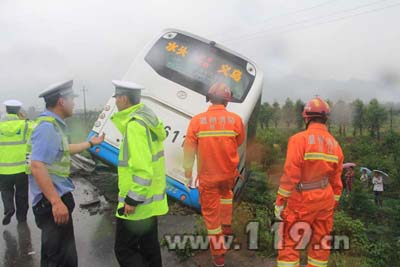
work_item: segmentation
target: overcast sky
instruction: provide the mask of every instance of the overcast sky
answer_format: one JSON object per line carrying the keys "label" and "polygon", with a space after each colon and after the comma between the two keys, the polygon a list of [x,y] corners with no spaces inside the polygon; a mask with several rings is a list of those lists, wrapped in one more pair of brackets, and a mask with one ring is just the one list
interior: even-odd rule
{"label": "overcast sky", "polygon": [[[204,0],[200,1],[180,0],[113,1],[93,0],[0,0],[0,101],[12,98],[20,99],[27,106],[43,107],[37,95],[50,84],[70,78],[75,80],[75,90],[79,91],[84,85],[88,90],[88,107],[101,107],[112,92],[111,79],[120,79],[142,47],[163,29],[173,27],[189,31],[216,41],[250,58],[258,64],[265,74],[263,99],[269,101],[284,101],[286,97],[307,99],[318,93],[324,98],[351,100],[359,96],[365,100],[376,97],[382,101],[400,101],[400,26],[400,0],[330,0],[279,0],[274,1],[260,0]],[[82,107],[82,97],[76,101],[78,108]]]}

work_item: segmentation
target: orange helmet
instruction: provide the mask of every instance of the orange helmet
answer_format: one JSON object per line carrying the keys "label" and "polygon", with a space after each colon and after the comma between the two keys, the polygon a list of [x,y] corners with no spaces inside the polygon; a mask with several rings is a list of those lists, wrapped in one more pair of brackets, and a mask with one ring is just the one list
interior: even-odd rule
{"label": "orange helmet", "polygon": [[311,118],[315,118],[318,117],[322,118],[326,118],[329,116],[330,112],[330,108],[327,102],[318,97],[311,99],[305,106],[302,115],[303,117],[306,121],[307,124]]}
{"label": "orange helmet", "polygon": [[226,84],[219,82],[212,85],[209,90],[206,97],[207,101],[208,102],[210,98],[218,98],[223,100],[230,101],[232,97],[232,94],[230,89]]}

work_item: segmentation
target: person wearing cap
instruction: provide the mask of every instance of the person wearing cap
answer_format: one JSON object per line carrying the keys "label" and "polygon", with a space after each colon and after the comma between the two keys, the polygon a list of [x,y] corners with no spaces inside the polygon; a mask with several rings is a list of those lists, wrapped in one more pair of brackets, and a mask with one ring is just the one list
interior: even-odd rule
{"label": "person wearing cap", "polygon": [[163,142],[166,138],[166,132],[163,124],[150,108],[141,103],[141,91],[144,87],[135,83],[124,81],[112,81],[115,88],[115,101],[118,111],[111,119],[123,137],[119,152],[118,173],[119,199],[116,215],[117,219],[116,226],[115,253],[120,266],[144,266],[157,267],[162,266],[160,247],[158,236],[158,216],[165,215],[168,211],[166,192],[166,182],[164,148]]}
{"label": "person wearing cap", "polygon": [[217,83],[212,85],[206,97],[206,102],[211,101],[211,105],[206,112],[197,115],[192,118],[188,127],[184,145],[184,163],[185,175],[191,185],[192,175],[192,170],[195,158],[197,154],[197,170],[198,176],[201,208],[202,214],[206,224],[210,241],[210,247],[213,258],[213,264],[216,266],[224,266],[224,256],[226,249],[223,244],[223,235],[233,235],[231,226],[232,214],[233,189],[235,180],[239,175],[238,168],[240,160],[238,149],[243,143],[245,139],[245,130],[242,120],[239,115],[228,111],[226,107],[231,98],[231,92],[229,87],[222,83]]}
{"label": "person wearing cap", "polygon": [[29,123],[20,111],[22,104],[19,100],[9,100],[4,102],[6,109],[6,115],[0,121],[0,187],[4,210],[4,216],[2,224],[7,226],[16,211],[17,222],[21,223],[26,221],[28,209],[28,178],[25,172],[25,160],[27,148],[27,140],[29,136]]}
{"label": "person wearing cap", "polygon": [[49,86],[39,97],[44,98],[46,109],[35,121],[30,142],[28,142],[28,151],[27,155],[29,180],[32,197],[32,203],[36,224],[41,230],[41,266],[77,266],[78,262],[73,227],[72,213],[75,205],[72,193],[74,185],[70,177],[70,155],[81,152],[93,146],[101,143],[104,139],[104,135],[99,137],[95,136],[88,141],[77,144],[69,144],[67,134],[67,126],[64,120],[73,115],[74,102],[73,81],[71,80]]}

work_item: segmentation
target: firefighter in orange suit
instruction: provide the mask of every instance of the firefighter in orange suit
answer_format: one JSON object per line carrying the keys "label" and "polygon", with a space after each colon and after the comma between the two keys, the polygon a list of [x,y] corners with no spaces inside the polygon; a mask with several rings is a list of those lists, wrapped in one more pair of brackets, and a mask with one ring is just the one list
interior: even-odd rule
{"label": "firefighter in orange suit", "polygon": [[[327,267],[330,250],[330,234],[333,224],[334,209],[338,203],[342,190],[341,174],[342,172],[343,154],[340,146],[333,136],[327,130],[326,124],[330,111],[329,105],[318,96],[307,103],[302,114],[308,129],[293,136],[289,140],[283,176],[282,175],[275,205],[275,218],[284,222],[280,224],[280,243],[277,267],[300,267],[299,250],[304,244],[308,246],[308,262],[307,267]],[[308,240],[307,235],[309,239],[308,244],[299,242]]]}
{"label": "firefighter in orange suit", "polygon": [[224,256],[226,249],[223,243],[223,236],[232,234],[231,222],[232,220],[232,203],[233,193],[232,191],[235,179],[239,175],[238,170],[239,161],[238,148],[245,140],[245,132],[242,120],[237,114],[227,111],[226,107],[231,98],[231,92],[228,86],[222,83],[215,83],[210,89],[207,95],[207,101],[211,101],[212,104],[206,112],[197,115],[193,117],[188,128],[185,140],[184,149],[184,163],[185,175],[190,181],[192,178],[192,170],[195,157],[197,154],[197,166],[199,185],[201,211],[207,227],[210,244],[211,253],[213,257],[213,264],[216,266],[224,266]]}

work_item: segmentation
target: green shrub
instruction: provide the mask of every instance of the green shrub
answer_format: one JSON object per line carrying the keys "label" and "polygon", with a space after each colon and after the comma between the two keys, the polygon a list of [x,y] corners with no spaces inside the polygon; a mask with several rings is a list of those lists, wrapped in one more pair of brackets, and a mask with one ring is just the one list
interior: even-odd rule
{"label": "green shrub", "polygon": [[390,257],[387,257],[390,255],[391,251],[391,247],[389,243],[379,240],[376,242],[374,242],[369,245],[366,258],[368,263],[373,266],[376,267],[396,266],[391,262],[390,261]]}
{"label": "green shrub", "polygon": [[349,267],[347,266],[356,267],[375,267],[375,265],[370,265],[365,257],[354,257],[349,255],[345,253],[332,253],[330,257],[328,266],[331,267]]}
{"label": "green shrub", "polygon": [[[345,236],[349,238],[350,246],[350,250],[352,255],[361,255],[365,254],[368,247],[368,239],[366,233],[366,229],[364,225],[360,220],[356,219],[355,220],[343,211],[339,211],[335,213],[334,220],[334,225],[332,233],[333,236]],[[339,250],[343,252],[343,247]]]}

